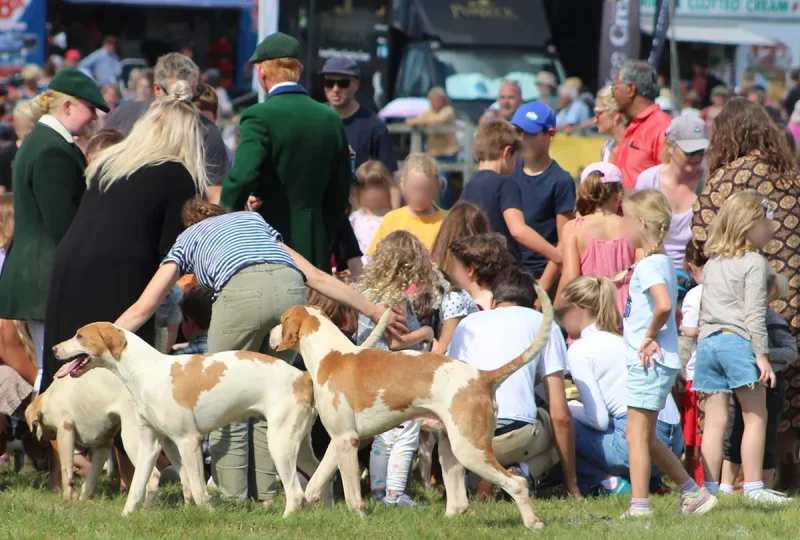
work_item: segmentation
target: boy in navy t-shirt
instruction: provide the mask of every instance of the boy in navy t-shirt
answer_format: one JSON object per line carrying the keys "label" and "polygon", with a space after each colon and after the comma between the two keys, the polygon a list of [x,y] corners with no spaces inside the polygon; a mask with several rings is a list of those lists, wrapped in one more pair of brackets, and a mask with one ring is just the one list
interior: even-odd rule
{"label": "boy in navy t-shirt", "polygon": [[514,170],[522,144],[522,140],[516,128],[504,120],[493,120],[481,126],[477,131],[474,144],[474,155],[479,164],[479,170],[463,188],[461,199],[477,205],[487,213],[493,231],[503,234],[507,238],[509,250],[517,263],[521,261],[521,247],[536,253],[558,263],[562,262],[559,250],[526,224],[523,212],[521,189],[510,175]]}
{"label": "boy in navy t-shirt", "polygon": [[[549,106],[540,102],[529,102],[521,106],[515,113],[511,123],[522,132],[522,158],[513,172],[512,177],[521,190],[523,211],[526,223],[553,245],[557,245],[563,225],[573,217],[576,199],[576,187],[574,179],[555,162],[549,155],[550,144],[555,134],[556,120],[555,114]],[[553,270],[543,274],[548,261],[544,256],[521,247],[522,263],[532,270],[545,288],[549,288],[556,283],[558,269],[552,265]]]}

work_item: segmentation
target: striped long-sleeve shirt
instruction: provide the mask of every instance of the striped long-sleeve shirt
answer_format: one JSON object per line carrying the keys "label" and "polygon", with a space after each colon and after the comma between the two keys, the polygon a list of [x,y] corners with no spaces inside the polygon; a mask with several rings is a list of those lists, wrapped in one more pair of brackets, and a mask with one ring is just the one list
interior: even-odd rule
{"label": "striped long-sleeve shirt", "polygon": [[257,212],[236,212],[207,219],[190,227],[179,236],[162,264],[171,262],[177,264],[182,275],[193,273],[202,286],[212,291],[214,299],[231,278],[242,269],[249,266],[266,263],[286,265],[299,270],[290,255],[278,242],[282,241],[281,235],[268,224],[264,220]]}

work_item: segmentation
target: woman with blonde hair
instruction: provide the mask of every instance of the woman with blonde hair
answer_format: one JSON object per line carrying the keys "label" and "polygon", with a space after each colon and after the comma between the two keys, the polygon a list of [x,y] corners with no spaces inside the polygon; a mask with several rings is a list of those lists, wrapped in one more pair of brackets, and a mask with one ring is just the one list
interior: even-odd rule
{"label": "woman with blonde hair", "polygon": [[[562,307],[556,311],[570,338],[577,339],[568,350],[569,370],[581,396],[581,401],[569,401],[575,431],[576,469],[580,493],[621,494],[630,492],[628,451],[626,440],[627,410],[623,399],[627,375],[625,364],[621,360],[626,354],[625,343],[622,337],[622,318],[616,306],[617,288],[609,278],[582,276],[569,282],[561,292]],[[682,453],[684,444],[680,427],[680,415],[672,397],[668,396],[665,408],[659,413],[655,431],[657,439],[679,457]],[[650,476],[652,485],[663,474],[657,467],[653,467]]]}
{"label": "woman with blonde hair", "polygon": [[12,170],[11,166],[19,148],[27,135],[33,130],[43,113],[39,101],[38,97],[25,101],[18,101],[13,110],[13,128],[17,139],[15,144],[9,144],[0,149],[0,194],[12,191]]}
{"label": "woman with blonde hair", "polygon": [[[406,123],[410,125],[428,125],[433,126],[456,125],[455,111],[444,89],[440,87],[433,87],[427,95],[431,108],[416,117],[407,119]],[[456,163],[460,148],[455,133],[445,133],[433,131],[426,131],[426,153],[442,163]],[[454,202],[449,186],[444,185],[440,194],[440,206],[445,209],[449,209]]]}
{"label": "woman with blonde hair", "polygon": [[54,256],[57,247],[69,228],[76,213],[85,189],[84,171],[87,164],[82,153],[74,144],[74,136],[96,119],[96,109],[109,110],[95,82],[79,70],[66,68],[58,73],[33,105],[41,108],[43,114],[31,132],[26,136],[15,157],[12,176],[15,216],[15,239],[8,252],[0,282],[0,318],[27,321],[37,352],[37,360],[41,368],[46,304]]}
{"label": "woman with blonde hair", "polygon": [[605,87],[598,91],[594,112],[594,121],[600,134],[609,135],[612,137],[603,147],[601,153],[601,161],[611,163],[618,146],[624,138],[629,120],[620,110],[610,87]]}
{"label": "woman with blonde hair", "polygon": [[34,64],[28,64],[23,67],[20,73],[23,84],[19,89],[19,94],[22,99],[31,99],[41,92],[40,83],[44,75],[42,69],[38,66]]}
{"label": "woman with blonde hair", "polygon": [[[137,299],[182,230],[181,209],[186,201],[204,190],[208,184],[199,114],[190,102],[168,96],[148,110],[124,141],[105,150],[86,168],[87,190],[73,223],[56,250],[48,298],[44,387],[49,382],[56,369],[55,359],[50,351],[52,346],[70,337],[82,326],[91,322],[113,320]],[[155,327],[152,319],[137,332],[147,342],[153,345]]]}

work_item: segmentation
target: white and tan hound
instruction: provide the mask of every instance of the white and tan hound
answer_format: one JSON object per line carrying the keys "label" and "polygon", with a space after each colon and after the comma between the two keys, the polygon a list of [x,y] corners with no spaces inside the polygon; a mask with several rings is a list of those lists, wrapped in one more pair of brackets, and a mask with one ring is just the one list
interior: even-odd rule
{"label": "white and tan hound", "polygon": [[[313,386],[309,375],[276,358],[253,352],[226,352],[204,355],[168,356],[158,352],[137,336],[110,323],[101,322],[83,326],[73,338],[53,347],[57,360],[72,360],[68,368],[70,375],[79,377],[89,369],[99,367],[108,369],[120,379],[133,397],[140,419],[140,445],[134,476],[123,515],[131,514],[142,500],[147,479],[166,438],[175,443],[180,456],[167,455],[173,463],[178,459],[182,462],[181,475],[185,497],[188,502],[187,487],[197,505],[208,505],[209,499],[204,480],[200,444],[202,435],[248,417],[262,415],[268,422],[268,445],[286,494],[285,517],[302,506],[305,498],[296,473],[297,466],[307,474],[313,474],[319,464],[313,454],[310,443],[310,429],[315,419]],[[332,501],[332,494],[326,491],[326,501]]]}
{"label": "white and tan hound", "polygon": [[[544,309],[544,318],[535,340],[524,352],[504,366],[492,371],[481,371],[459,360],[442,355],[412,351],[391,352],[354,346],[317,307],[295,306],[282,315],[281,324],[270,333],[270,346],[277,351],[293,349],[300,353],[313,380],[316,404],[322,421],[331,436],[332,441],[318,469],[305,490],[309,503],[319,499],[320,491],[338,467],[342,476],[347,504],[356,512],[362,513],[357,452],[360,440],[386,431],[410,419],[434,416],[442,422],[447,432],[440,437],[439,452],[447,495],[447,516],[456,515],[466,511],[468,504],[464,482],[464,467],[503,488],[517,503],[526,527],[537,530],[543,526],[531,509],[526,479],[512,475],[498,463],[492,451],[492,439],[496,423],[495,389],[509,376],[536,357],[544,348],[549,338],[553,310],[545,292],[537,285],[536,290]],[[380,335],[388,321],[389,310],[379,322],[373,335]]]}

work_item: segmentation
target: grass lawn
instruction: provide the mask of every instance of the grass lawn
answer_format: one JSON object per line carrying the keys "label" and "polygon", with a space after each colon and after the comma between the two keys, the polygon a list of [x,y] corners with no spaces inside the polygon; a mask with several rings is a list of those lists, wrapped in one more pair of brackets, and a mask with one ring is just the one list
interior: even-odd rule
{"label": "grass lawn", "polygon": [[573,540],[611,538],[629,540],[644,538],[695,540],[718,538],[788,539],[800,536],[800,500],[780,509],[747,506],[740,495],[725,499],[707,516],[683,517],[677,513],[678,496],[654,498],[655,520],[620,521],[616,518],[626,509],[628,498],[590,499],[582,502],[562,499],[536,500],[534,506],[537,515],[546,522],[546,528],[538,533],[523,528],[516,506],[509,502],[474,502],[466,514],[456,518],[444,518],[444,498],[437,492],[415,493],[420,505],[415,508],[388,508],[369,502],[363,519],[350,513],[344,503],[338,503],[332,511],[318,507],[302,510],[284,521],[282,503],[266,509],[255,503],[226,503],[216,499],[214,511],[184,506],[179,486],[171,485],[162,490],[155,507],[125,519],[120,516],[125,500],[110,478],[104,477],[94,501],[70,504],[45,489],[42,479],[28,476],[5,475],[8,490],[0,493],[0,538],[115,538],[203,539],[220,538],[342,539],[469,538],[553,538]]}

